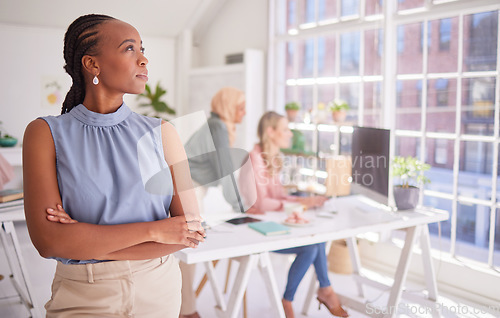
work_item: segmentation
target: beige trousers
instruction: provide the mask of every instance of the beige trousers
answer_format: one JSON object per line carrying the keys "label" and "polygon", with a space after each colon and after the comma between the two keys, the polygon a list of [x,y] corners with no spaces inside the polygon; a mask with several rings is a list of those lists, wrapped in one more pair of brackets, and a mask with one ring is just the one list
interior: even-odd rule
{"label": "beige trousers", "polygon": [[85,317],[125,317],[148,318],[178,318],[181,299],[180,295],[181,283],[181,277],[177,259],[171,255],[149,260],[125,261],[112,261],[93,264],[67,265],[58,262],[52,286],[52,296],[45,306],[48,318]]}
{"label": "beige trousers", "polygon": [[[180,313],[183,315],[189,315],[197,311],[196,306],[196,297],[194,287],[194,278],[196,271],[196,264],[187,264],[181,261],[180,260],[179,265],[182,275],[182,300]],[[207,189],[194,181],[193,180],[193,184],[195,188],[196,197],[199,205],[199,211],[203,216],[203,199],[207,193]]]}

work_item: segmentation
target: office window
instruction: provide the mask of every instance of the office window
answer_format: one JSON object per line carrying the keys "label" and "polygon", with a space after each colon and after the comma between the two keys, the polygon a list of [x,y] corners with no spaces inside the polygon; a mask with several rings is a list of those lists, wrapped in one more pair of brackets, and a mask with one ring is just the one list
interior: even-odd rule
{"label": "office window", "polygon": [[306,4],[305,11],[305,18],[304,22],[307,23],[315,22],[315,0],[305,0],[305,6]]}
{"label": "office window", "polygon": [[335,63],[336,59],[336,37],[331,35],[326,36],[318,36],[318,77],[333,77],[336,73],[336,67]]}
{"label": "office window", "polygon": [[[397,65],[397,74],[420,74],[423,70],[423,51],[421,43],[421,37],[417,36],[421,33],[422,25],[424,23],[412,23],[398,26],[398,52],[400,52],[397,57],[398,62]],[[400,45],[402,46],[402,50],[399,49]]]}
{"label": "office window", "polygon": [[338,18],[337,5],[337,1],[339,0],[319,0],[318,3],[318,22],[323,23],[336,20]]}
{"label": "office window", "polygon": [[341,3],[341,15],[344,16],[349,16],[358,15],[359,13],[359,0],[342,0]]}
{"label": "office window", "polygon": [[451,33],[451,24],[452,18],[448,18],[446,19],[439,20],[440,24],[439,25],[439,49],[442,51],[446,51],[450,49]]}
{"label": "office window", "polygon": [[497,58],[498,24],[498,11],[489,12],[479,13],[465,16],[464,27],[464,67],[463,65],[464,71],[492,71],[496,70]]}
{"label": "office window", "polygon": [[[335,27],[319,24],[315,27],[297,31],[299,35],[284,35],[275,39],[278,45],[293,43],[295,50],[291,49],[294,60],[293,65],[288,61],[276,60],[276,64],[286,63],[293,66],[293,72],[280,66],[275,69],[298,75],[294,77],[278,75],[275,92],[276,105],[281,105],[285,97],[294,96],[306,104],[305,110],[312,109],[313,120],[330,123],[332,119],[320,112],[331,99],[340,98],[347,100],[352,107],[348,117],[348,124],[387,128],[391,128],[395,136],[394,155],[416,156],[430,164],[432,168],[425,174],[433,181],[424,188],[424,204],[450,211],[451,219],[442,223],[443,241],[438,248],[437,240],[432,239],[432,246],[465,260],[474,259],[492,266],[500,266],[500,232],[498,214],[500,199],[500,183],[499,154],[494,155],[500,143],[500,131],[495,131],[495,120],[499,115],[498,94],[500,90],[498,63],[498,20],[500,5],[499,1],[485,0],[476,6],[467,7],[468,1],[462,0],[450,1],[398,0],[394,20],[385,21],[384,10],[387,1],[371,0],[357,1],[335,0],[316,0],[318,22],[334,16]],[[499,187],[492,189],[493,178],[497,178]],[[387,32],[392,43],[383,44]],[[385,47],[393,48],[394,52],[382,52]],[[321,151],[327,151],[328,145],[324,144]],[[437,234],[437,228],[431,228],[431,233]],[[394,56],[396,60],[387,60],[387,56]],[[393,92],[383,90],[392,86]],[[454,174],[454,167],[458,167],[458,174]],[[494,219],[496,224],[488,224]]]}
{"label": "office window", "polygon": [[297,23],[296,19],[297,9],[297,1],[299,0],[290,0],[288,1],[287,2],[287,30],[290,30],[291,28],[295,28]]}
{"label": "office window", "polygon": [[412,9],[419,8],[423,7],[425,4],[425,0],[398,0],[398,10],[400,10],[400,11]]}
{"label": "office window", "polygon": [[[432,40],[431,33],[432,35],[432,26],[430,22],[426,25],[428,25],[427,32],[427,48],[430,49]],[[424,46],[424,37],[426,36],[425,31],[425,27],[424,29],[425,24],[423,23],[421,24],[420,37],[420,47],[423,48]]]}
{"label": "office window", "polygon": [[448,79],[438,79],[435,81],[436,99],[436,106],[448,106],[448,94],[449,96],[448,87]]}
{"label": "office window", "polygon": [[[427,57],[428,61],[427,66],[427,72],[431,74],[436,73],[454,73],[458,72],[459,29],[460,22],[458,17],[452,17],[454,18],[438,19],[430,21],[430,28],[433,30],[440,30],[439,35],[439,50],[437,51],[430,52]],[[446,32],[442,33],[443,25]]]}
{"label": "office window", "polygon": [[383,13],[383,0],[365,0],[365,14],[366,16],[375,15],[379,15]]}
{"label": "office window", "polygon": [[359,75],[359,66],[360,44],[360,32],[351,32],[347,33],[341,34],[340,39],[340,51],[341,56],[340,69],[341,75]]}

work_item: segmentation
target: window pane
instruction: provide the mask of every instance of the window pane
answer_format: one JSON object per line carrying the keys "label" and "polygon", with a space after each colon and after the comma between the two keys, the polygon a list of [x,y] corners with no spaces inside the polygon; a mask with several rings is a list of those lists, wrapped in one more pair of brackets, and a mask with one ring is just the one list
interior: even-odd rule
{"label": "window pane", "polygon": [[323,21],[332,20],[338,18],[337,5],[337,0],[319,0],[318,3],[318,20],[319,22]]}
{"label": "window pane", "polygon": [[284,107],[287,103],[295,101],[298,101],[298,96],[297,98],[296,92],[298,88],[297,86],[286,86],[285,91],[285,104],[283,105],[282,106],[284,111]]}
{"label": "window pane", "polygon": [[435,132],[441,132],[454,133],[455,131],[456,115],[456,79],[429,79],[428,83],[427,114],[426,131]]}
{"label": "window pane", "polygon": [[396,88],[397,90],[396,95],[396,129],[415,130],[421,130],[421,112],[422,80],[406,80],[404,81],[396,81]]}
{"label": "window pane", "polygon": [[431,164],[431,169],[425,172],[425,176],[431,180],[431,183],[425,185],[425,188],[430,190],[452,194],[453,192],[453,173],[454,151],[454,140],[438,139],[434,139],[428,138],[426,141],[426,163]]}
{"label": "window pane", "polygon": [[455,18],[451,18],[431,21],[429,28],[433,31],[430,33],[438,35],[439,42],[432,46],[428,54],[428,73],[434,73],[457,72],[458,68],[457,60],[458,52],[458,19],[456,16]]}
{"label": "window pane", "polygon": [[369,30],[365,32],[365,48],[364,75],[382,75],[382,65],[383,43],[383,29],[376,29],[374,30]]}
{"label": "window pane", "polygon": [[398,156],[405,156],[403,157],[409,156],[418,157],[418,155],[420,147],[420,140],[419,138],[409,137],[403,137],[397,136],[396,139],[396,144],[395,155]]}
{"label": "window pane", "polygon": [[382,114],[382,105],[381,100],[382,82],[368,82],[364,84],[364,121],[363,125],[369,127],[382,128],[383,121]]}
{"label": "window pane", "polygon": [[328,108],[328,103],[334,99],[335,99],[336,95],[335,94],[335,86],[331,84],[325,85],[327,84],[323,85],[318,85],[318,105],[319,107],[322,103],[324,106],[324,111],[319,114],[318,122],[323,123],[333,123],[331,113]]}
{"label": "window pane", "polygon": [[331,77],[335,76],[335,63],[336,43],[335,36],[334,35],[330,36],[318,36],[318,77]]}
{"label": "window pane", "polygon": [[307,86],[297,86],[299,103],[300,102],[302,107],[301,112],[303,114],[312,110],[313,108],[313,86],[309,85]]}
{"label": "window pane", "polygon": [[488,78],[469,78],[463,79],[462,98],[462,114],[461,118],[462,124],[462,133],[466,134],[487,135],[493,135],[494,118],[495,88],[496,83],[495,78],[490,77]]}
{"label": "window pane", "polygon": [[[422,23],[416,23],[412,24],[400,25],[397,30],[398,40],[397,46],[398,48],[398,55],[397,74],[420,74],[423,70],[423,64],[421,40],[420,41],[421,34]],[[414,36],[419,34],[420,36]]]}
{"label": "window pane", "polygon": [[352,135],[354,134],[347,132],[341,132],[340,135],[340,155],[349,156],[353,155],[352,154]]}
{"label": "window pane", "polygon": [[341,0],[341,14],[342,16],[346,16],[359,15],[359,0]]}
{"label": "window pane", "polygon": [[296,74],[294,69],[295,49],[295,42],[287,42],[284,48],[286,50],[285,54],[286,60],[285,69],[285,73],[286,79],[291,79],[296,77]]}
{"label": "window pane", "polygon": [[398,10],[404,10],[416,8],[421,7],[423,7],[425,3],[425,0],[398,0]]}
{"label": "window pane", "polygon": [[[450,252],[451,226],[452,200],[450,200],[428,196],[424,196],[423,201],[423,206],[430,206],[435,208],[444,210],[448,211],[450,217],[448,220],[437,223],[433,223],[429,224],[429,231],[431,235],[431,248],[447,252]],[[439,237],[439,226],[441,231],[441,237]]]}
{"label": "window pane", "polygon": [[299,56],[299,78],[309,78],[313,76],[314,56],[314,39],[310,39],[298,40],[297,43],[298,44],[297,48]]}
{"label": "window pane", "polygon": [[464,60],[463,71],[492,71],[496,70],[497,58],[498,23],[498,11],[493,11],[464,16]]}
{"label": "window pane", "polygon": [[500,209],[496,209],[496,216],[495,220],[496,222],[495,229],[494,248],[493,265],[499,267],[500,267]]}
{"label": "window pane", "polygon": [[486,200],[491,200],[492,168],[492,154],[493,144],[489,142],[467,141],[463,141],[461,144],[460,169],[458,179],[458,191],[459,195]]}
{"label": "window pane", "polygon": [[327,157],[333,155],[336,146],[337,140],[335,140],[336,136],[338,139],[338,134],[335,132],[320,131],[319,133],[318,131],[318,144],[319,154],[318,152],[319,157]]}
{"label": "window pane", "polygon": [[340,94],[339,98],[346,101],[350,107],[350,108],[347,112],[346,122],[357,123],[358,113],[357,115],[357,110],[359,107],[359,95],[360,83],[351,83],[349,84],[340,84]]}
{"label": "window pane", "polygon": [[300,11],[299,9],[299,24],[310,23],[315,22],[315,0],[298,0],[299,5],[301,9]]}
{"label": "window pane", "polygon": [[340,39],[340,75],[359,75],[359,68],[360,46],[360,32],[353,32],[341,34]]}
{"label": "window pane", "polygon": [[383,0],[365,0],[366,3],[365,8],[365,16],[374,15],[382,14],[383,12]]}
{"label": "window pane", "polygon": [[472,204],[458,203],[457,210],[457,232],[456,255],[482,262],[487,262],[488,258],[488,242],[490,218],[490,208],[486,206]]}
{"label": "window pane", "polygon": [[292,29],[297,27],[297,16],[296,18],[297,10],[297,6],[298,0],[287,0],[287,15],[286,19],[287,23],[287,30]]}

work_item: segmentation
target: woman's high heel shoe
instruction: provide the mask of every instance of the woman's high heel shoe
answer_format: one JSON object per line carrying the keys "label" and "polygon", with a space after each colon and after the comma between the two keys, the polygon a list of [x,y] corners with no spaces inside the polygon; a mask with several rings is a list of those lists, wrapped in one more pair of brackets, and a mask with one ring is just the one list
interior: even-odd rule
{"label": "woman's high heel shoe", "polygon": [[348,313],[339,305],[331,308],[330,307],[326,302],[317,297],[317,299],[319,303],[318,305],[318,309],[320,309],[322,304],[327,308],[332,315],[339,317],[349,317]]}

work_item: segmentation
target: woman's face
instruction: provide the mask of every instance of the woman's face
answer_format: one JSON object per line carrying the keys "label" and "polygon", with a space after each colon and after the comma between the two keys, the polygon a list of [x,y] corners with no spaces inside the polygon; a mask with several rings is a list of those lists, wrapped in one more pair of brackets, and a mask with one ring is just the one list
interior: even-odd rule
{"label": "woman's face", "polygon": [[235,119],[235,123],[239,124],[240,123],[242,122],[244,117],[246,114],[246,102],[244,96],[242,96],[239,100],[237,105],[236,108]]}
{"label": "woman's face", "polygon": [[288,120],[285,118],[280,118],[275,129],[271,128],[271,133],[270,138],[274,145],[275,144],[277,147],[282,148],[289,148],[291,139],[293,135],[291,131],[288,126]]}
{"label": "woman's face", "polygon": [[103,23],[100,27],[101,39],[99,43],[99,53],[94,57],[98,68],[98,72],[99,84],[110,93],[123,93],[138,94],[144,91],[148,76],[147,66],[148,61],[144,55],[144,50],[142,46],[142,41],[139,34],[135,28],[125,22],[118,20],[113,20]]}

